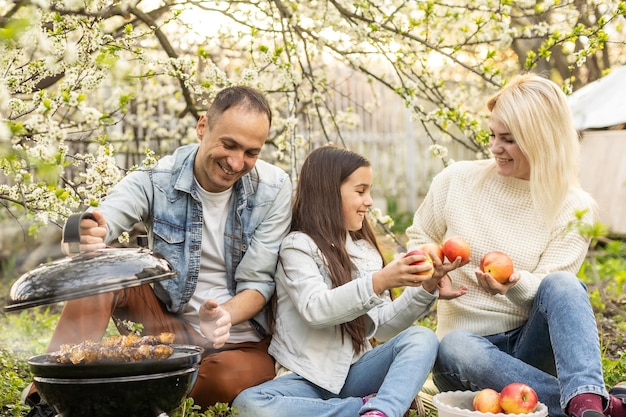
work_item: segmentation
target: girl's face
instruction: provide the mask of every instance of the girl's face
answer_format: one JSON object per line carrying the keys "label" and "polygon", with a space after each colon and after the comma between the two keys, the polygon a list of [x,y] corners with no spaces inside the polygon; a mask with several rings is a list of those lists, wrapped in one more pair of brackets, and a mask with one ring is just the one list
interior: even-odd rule
{"label": "girl's face", "polygon": [[371,167],[367,166],[363,166],[354,171],[342,184],[340,189],[341,193],[343,214],[345,222],[345,226],[348,231],[356,231],[361,229],[368,209],[373,205],[373,200],[370,193],[372,185],[373,175],[373,171]]}
{"label": "girl's face", "polygon": [[496,161],[497,171],[498,175],[513,177],[528,180],[530,177],[530,166],[527,159],[515,141],[508,128],[497,116],[492,113],[490,120],[489,126],[491,133],[489,140],[489,147]]}

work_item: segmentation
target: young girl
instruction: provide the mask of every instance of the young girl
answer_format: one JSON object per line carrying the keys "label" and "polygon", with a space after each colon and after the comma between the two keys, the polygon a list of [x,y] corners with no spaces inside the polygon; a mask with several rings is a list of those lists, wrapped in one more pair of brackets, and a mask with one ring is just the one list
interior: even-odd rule
{"label": "young girl", "polygon": [[[438,295],[438,281],[450,270],[459,266],[460,259],[444,266],[436,259],[434,273],[427,264],[410,265],[426,258],[420,255],[400,258],[386,266],[371,226],[365,218],[371,205],[372,169],[367,159],[350,151],[328,146],[314,150],[303,163],[294,203],[291,233],[283,240],[275,279],[277,296],[275,330],[269,351],[276,360],[277,375],[275,379],[243,391],[233,402],[241,417],[307,417],[403,416],[429,374],[437,353],[438,342],[433,332],[413,323],[430,310]],[[406,286],[401,296],[392,301],[388,289]],[[385,342],[373,348],[369,341],[372,337]]]}

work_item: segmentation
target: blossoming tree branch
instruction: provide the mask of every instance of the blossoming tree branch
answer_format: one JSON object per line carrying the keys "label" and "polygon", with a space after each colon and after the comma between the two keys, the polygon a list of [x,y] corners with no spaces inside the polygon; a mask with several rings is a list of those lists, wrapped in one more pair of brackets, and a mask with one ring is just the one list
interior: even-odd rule
{"label": "blossoming tree branch", "polygon": [[0,4],[0,217],[27,225],[30,234],[46,223],[62,224],[68,214],[94,204],[128,171],[151,163],[180,144],[195,141],[194,123],[217,91],[228,84],[245,83],[268,93],[276,115],[266,151],[296,177],[304,151],[328,142],[342,143],[344,136],[360,122],[354,109],[360,106],[374,112],[384,104],[375,97],[364,102],[353,96],[337,101],[338,86],[342,83],[342,67],[362,75],[368,84],[385,87],[403,101],[413,121],[423,127],[431,142],[433,155],[448,164],[447,143],[459,143],[480,157],[486,157],[483,97],[499,88],[512,75],[528,69],[549,74],[569,92],[603,75],[625,50],[625,1],[545,2],[475,0],[465,2],[341,0],[234,2],[192,1],[14,0]]}

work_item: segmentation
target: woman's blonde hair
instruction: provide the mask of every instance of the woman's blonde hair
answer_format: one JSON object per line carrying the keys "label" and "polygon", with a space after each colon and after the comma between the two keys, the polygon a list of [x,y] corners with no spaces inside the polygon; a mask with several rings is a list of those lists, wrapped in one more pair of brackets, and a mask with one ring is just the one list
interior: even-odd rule
{"label": "woman's blonde hair", "polygon": [[535,74],[531,73],[515,77],[503,88],[488,100],[487,108],[504,123],[530,164],[530,190],[534,204],[544,210],[549,223],[555,219],[569,191],[573,188],[580,188],[579,179],[579,139],[566,96],[556,83]]}

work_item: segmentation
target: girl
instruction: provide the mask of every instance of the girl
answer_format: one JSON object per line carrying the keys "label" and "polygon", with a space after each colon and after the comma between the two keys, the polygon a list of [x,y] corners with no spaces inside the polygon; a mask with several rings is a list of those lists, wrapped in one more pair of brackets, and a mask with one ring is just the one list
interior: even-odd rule
{"label": "girl", "polygon": [[[438,343],[433,331],[412,324],[429,311],[437,297],[439,280],[450,270],[459,266],[460,260],[444,265],[436,258],[432,272],[429,264],[411,265],[426,258],[421,255],[402,257],[386,266],[366,215],[373,202],[370,194],[373,174],[371,166],[365,158],[347,150],[328,146],[314,150],[303,164],[295,196],[291,232],[282,242],[276,276],[276,311],[275,330],[269,351],[276,360],[277,378],[243,391],[233,402],[240,416],[303,417],[403,416],[429,374],[437,353]],[[391,301],[389,289],[406,285],[403,294]],[[372,337],[385,342],[373,348],[369,341]]]}

